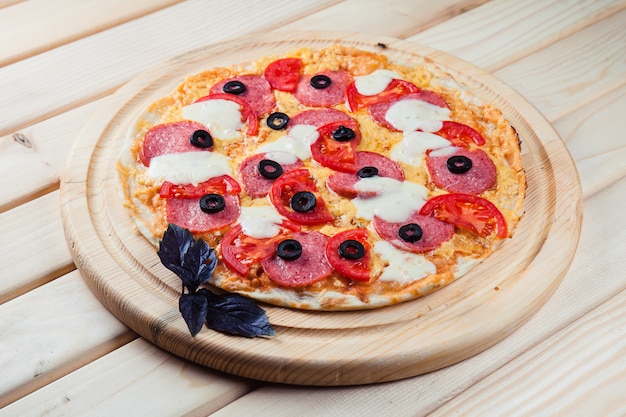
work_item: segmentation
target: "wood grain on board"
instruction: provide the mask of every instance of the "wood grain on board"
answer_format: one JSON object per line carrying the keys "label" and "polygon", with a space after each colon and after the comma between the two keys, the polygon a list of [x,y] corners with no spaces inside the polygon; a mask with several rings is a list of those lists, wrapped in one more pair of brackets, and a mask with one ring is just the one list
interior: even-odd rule
{"label": "wood grain on board", "polygon": [[[471,356],[498,342],[529,318],[543,304],[558,285],[574,252],[580,228],[580,189],[573,163],[559,138],[546,121],[515,92],[480,70],[450,56],[406,42],[385,38],[390,59],[419,61],[423,56],[428,56],[471,88],[481,98],[498,106],[515,127],[525,144],[524,164],[530,186],[524,209],[525,215],[514,237],[451,289],[446,288],[420,300],[374,311],[316,314],[272,307],[267,308],[270,319],[278,328],[278,336],[268,340],[237,340],[207,331],[191,339],[177,309],[178,285],[158,263],[153,247],[142,237],[132,233],[132,222],[121,204],[114,167],[124,142],[120,141],[139,111],[179,82],[181,73],[193,73],[206,66],[220,65],[224,62],[245,62],[273,51],[287,51],[305,45],[324,46],[339,42],[361,48],[376,48],[377,39],[359,35],[345,35],[330,38],[312,33],[297,33],[285,42],[282,36],[268,35],[193,52],[135,80],[117,93],[115,98],[100,110],[99,116],[76,144],[61,189],[62,209],[67,233],[77,265],[101,301],[119,318],[142,336],[171,352],[204,365],[241,376],[268,381],[313,385],[340,385],[369,383],[400,379],[441,368]],[[550,262],[552,255],[564,259],[562,265]]]}

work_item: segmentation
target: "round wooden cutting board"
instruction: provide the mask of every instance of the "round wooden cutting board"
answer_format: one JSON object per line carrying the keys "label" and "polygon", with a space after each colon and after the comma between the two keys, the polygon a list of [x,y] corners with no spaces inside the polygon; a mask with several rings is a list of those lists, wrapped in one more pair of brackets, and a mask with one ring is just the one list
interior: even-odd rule
{"label": "round wooden cutting board", "polygon": [[[284,33],[257,35],[189,52],[146,72],[120,89],[95,113],[77,140],[61,183],[61,204],[67,239],[76,264],[98,298],[120,320],[149,341],[174,354],[218,370],[258,380],[305,385],[341,385],[373,383],[400,379],[439,369],[479,353],[509,335],[533,315],[550,297],[567,271],[578,243],[582,220],[582,193],[575,166],[563,142],[542,115],[510,87],[478,68],[445,53],[396,39],[341,33]],[[528,188],[523,217],[513,238],[506,241],[490,258],[459,280],[429,296],[395,306],[365,311],[333,312],[300,311],[263,305],[277,334],[274,338],[247,338],[227,336],[205,328],[192,338],[177,308],[181,281],[161,265],[155,248],[137,232],[120,196],[115,164],[124,146],[126,133],[147,104],[171,92],[187,76],[215,66],[227,66],[302,47],[323,47],[338,43],[383,53],[401,64],[435,63],[486,102],[493,102],[516,129],[522,141],[522,161],[527,174]]]}

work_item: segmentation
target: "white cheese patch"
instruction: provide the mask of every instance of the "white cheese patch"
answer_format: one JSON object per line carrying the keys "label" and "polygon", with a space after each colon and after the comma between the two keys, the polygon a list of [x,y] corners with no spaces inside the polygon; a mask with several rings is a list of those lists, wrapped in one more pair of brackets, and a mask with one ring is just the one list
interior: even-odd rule
{"label": "white cheese patch", "polygon": [[425,156],[426,151],[431,150],[449,147],[452,145],[450,141],[442,137],[432,133],[419,131],[416,131],[405,134],[403,140],[395,145],[392,149],[389,157],[395,161],[418,167],[422,162]]}
{"label": "white cheese patch", "polygon": [[376,216],[388,222],[396,223],[405,221],[416,211],[420,209],[424,204],[428,196],[428,189],[420,184],[408,181],[401,181],[390,178],[374,176],[376,177],[361,178],[354,186],[357,191],[370,191],[378,194],[374,196],[365,198],[358,197],[352,200],[357,209],[357,216],[364,219],[371,220]]}
{"label": "white cheese patch", "polygon": [[289,152],[279,151],[270,151],[272,152],[267,152],[266,157],[271,160],[276,162],[282,165],[288,165],[296,163],[300,159],[294,154]]}
{"label": "white cheese patch", "polygon": [[157,156],[152,158],[147,172],[148,176],[154,179],[165,180],[175,184],[191,184],[196,185],[211,178],[223,175],[228,175],[232,176],[232,172],[230,164],[230,158],[221,154],[205,151],[189,152],[168,154]]}
{"label": "white cheese patch", "polygon": [[377,70],[367,75],[354,77],[356,90],[361,94],[367,96],[371,96],[376,95],[384,91],[393,79],[401,79],[401,76],[397,72],[389,70]]}
{"label": "white cheese patch", "polygon": [[384,268],[382,273],[378,279],[384,281],[392,281],[407,284],[436,273],[436,266],[422,255],[404,251],[398,249],[388,242],[384,241],[379,241],[374,244],[373,249],[388,265]]}
{"label": "white cheese patch", "polygon": [[256,153],[260,153],[278,151],[288,152],[293,154],[301,160],[305,160],[311,157],[310,145],[318,139],[319,135],[317,131],[317,127],[312,125],[300,124],[292,127],[288,134],[285,135],[272,142],[266,143],[257,148]]}
{"label": "white cheese patch", "polygon": [[416,99],[404,99],[397,102],[390,106],[385,115],[385,119],[394,127],[406,133],[418,130],[429,132],[435,132],[441,129],[443,120],[449,120],[451,111],[447,108],[440,107],[424,101]]}
{"label": "white cheese patch", "polygon": [[226,141],[230,141],[241,138],[241,130],[243,126],[241,119],[240,105],[233,101],[221,99],[213,99],[194,103],[183,107],[182,112],[182,116],[187,119],[199,122],[207,126],[212,136],[215,138]]}
{"label": "white cheese patch", "polygon": [[446,146],[448,147],[443,147],[432,151],[429,156],[436,157],[440,157],[449,156],[453,155],[459,151],[459,148],[454,146]]}
{"label": "white cheese patch", "polygon": [[242,231],[245,235],[256,238],[268,238],[276,236],[280,230],[280,225],[283,221],[283,219],[273,206],[253,206],[251,207],[241,207],[241,213],[238,221],[242,227]]}

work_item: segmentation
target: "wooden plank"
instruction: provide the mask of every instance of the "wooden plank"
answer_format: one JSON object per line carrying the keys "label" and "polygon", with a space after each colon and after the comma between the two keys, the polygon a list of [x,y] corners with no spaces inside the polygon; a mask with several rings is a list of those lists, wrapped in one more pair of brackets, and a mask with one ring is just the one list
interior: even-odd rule
{"label": "wooden plank", "polygon": [[626,49],[623,44],[626,37],[626,9],[583,29],[568,37],[495,72],[495,75],[520,92],[551,120],[555,120],[625,84],[626,84]]}
{"label": "wooden plank", "polygon": [[[412,1],[398,0],[392,0],[383,2],[374,0],[361,1],[357,0],[347,0],[276,29],[282,31],[298,31],[305,27],[307,30],[359,32],[374,33],[384,36],[389,36],[403,39],[410,35],[423,30],[447,19],[465,12],[486,2],[486,0],[442,0],[435,2],[427,0],[416,0]],[[353,14],[356,9],[360,10],[357,16]]]}
{"label": "wooden plank", "polygon": [[424,31],[408,39],[455,55],[490,71],[494,71],[550,45],[578,31],[626,8],[626,3],[622,0],[589,0],[574,2],[564,2],[560,0],[551,0],[531,2],[522,2],[515,0],[494,0],[481,7],[478,7]]}
{"label": "wooden plank", "polygon": [[104,99],[101,99],[75,109],[39,123],[25,128],[0,138],[0,170],[4,192],[0,194],[0,213],[58,188],[59,179],[62,173],[71,148],[84,125]]}
{"label": "wooden plank", "polygon": [[153,417],[163,416],[208,415],[249,391],[255,384],[214,372],[166,353],[142,339],[137,339],[0,410],[0,417],[17,416],[106,415],[129,416],[149,415]]}
{"label": "wooden plank", "polygon": [[[4,231],[0,236],[0,245],[3,249],[2,262],[0,269],[0,304],[68,272],[75,269],[71,255],[66,245],[62,244],[65,240],[60,213],[58,190],[7,212],[0,214],[0,229]],[[38,262],[32,262],[35,257]]]}
{"label": "wooden plank", "polygon": [[616,181],[626,176],[626,145],[621,141],[613,140],[622,136],[626,128],[626,120],[623,116],[626,105],[626,85],[608,94],[556,121],[554,126],[565,141],[577,164],[579,171],[583,173],[581,180],[585,197],[589,197]]}
{"label": "wooden plank", "polygon": [[617,416],[626,413],[626,321],[626,291],[622,292],[523,355],[517,358],[431,414],[430,417],[440,417],[455,414],[525,416],[550,416],[554,417],[589,416]]}
{"label": "wooden plank", "polygon": [[0,39],[4,39],[2,48],[0,52],[0,67],[70,42],[175,4],[183,0],[139,0],[129,1],[123,0],[93,1],[71,0],[29,0],[0,11]]}
{"label": "wooden plank", "polygon": [[[332,4],[337,0],[310,0],[295,2],[287,0],[275,0],[269,14],[266,3],[232,0],[226,8],[221,0],[190,0],[151,14],[125,25],[121,25],[2,68],[0,68],[0,106],[3,110],[3,116],[0,120],[0,136],[74,108],[110,93],[130,78],[156,64],[194,48],[257,31],[266,31],[311,12]],[[246,8],[248,13],[240,13],[241,8]]]}
{"label": "wooden plank", "polygon": [[78,272],[74,271],[6,303],[0,305],[0,352],[0,366],[3,376],[0,380],[0,408],[62,376],[71,372],[135,338],[135,334],[129,330],[101,305],[92,293]]}

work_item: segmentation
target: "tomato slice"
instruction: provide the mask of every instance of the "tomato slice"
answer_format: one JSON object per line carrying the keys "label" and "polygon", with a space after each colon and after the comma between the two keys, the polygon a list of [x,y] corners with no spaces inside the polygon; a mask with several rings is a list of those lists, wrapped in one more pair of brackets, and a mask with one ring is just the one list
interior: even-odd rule
{"label": "tomato slice", "polygon": [[409,93],[416,93],[420,91],[420,88],[409,82],[398,79],[393,79],[388,85],[385,90],[378,94],[369,96],[359,93],[354,82],[349,85],[346,92],[346,97],[350,111],[354,112],[372,105],[389,101],[403,96]]}
{"label": "tomato slice", "polygon": [[257,135],[259,126],[258,121],[258,117],[256,113],[252,108],[248,102],[235,95],[226,93],[212,93],[203,97],[202,97],[194,102],[200,102],[215,99],[229,100],[239,104],[242,117],[242,119],[247,126],[246,133],[249,136]]}
{"label": "tomato slice", "polygon": [[176,184],[166,181],[162,184],[159,194],[160,198],[198,198],[208,194],[218,194],[222,195],[231,194],[237,194],[241,192],[241,187],[235,179],[227,175],[220,176],[211,178],[197,185],[187,184]]}
{"label": "tomato slice", "polygon": [[[333,221],[333,217],[327,208],[325,203],[317,191],[315,182],[307,169],[297,169],[286,172],[273,182],[269,195],[270,200],[280,214],[293,221],[299,224],[309,225],[327,223]],[[315,196],[315,204],[311,209],[304,211],[297,211],[292,208],[291,201],[297,192],[309,192]]]}
{"label": "tomato slice", "polygon": [[[311,146],[312,158],[323,166],[341,172],[352,173],[356,173],[356,149],[361,139],[360,131],[356,120],[345,120],[327,124],[318,128],[319,137]],[[354,132],[355,137],[347,141],[338,141],[333,138],[333,134],[342,127],[349,128]]]}
{"label": "tomato slice", "polygon": [[301,59],[297,58],[285,58],[274,61],[267,66],[264,72],[264,77],[268,82],[272,88],[282,91],[292,92],[295,91],[301,74],[303,69],[303,64]]}
{"label": "tomato slice", "polygon": [[444,121],[442,127],[436,134],[445,138],[453,143],[453,145],[461,147],[468,148],[471,142],[481,147],[486,144],[484,137],[478,132],[469,126],[460,123],[449,121]]}
{"label": "tomato slice", "polygon": [[[325,249],[327,258],[329,262],[337,272],[350,279],[361,281],[369,281],[370,277],[370,245],[368,241],[368,233],[366,229],[362,228],[345,230],[339,233],[330,238]],[[355,241],[363,245],[364,252],[363,256],[356,259],[348,259],[340,255],[340,246],[347,241]],[[354,245],[348,245],[346,251],[354,253]]]}
{"label": "tomato slice", "polygon": [[442,221],[453,224],[458,227],[465,229],[479,236],[486,237],[495,232],[498,237],[503,238],[507,237],[508,233],[507,224],[505,218],[496,206],[488,200],[474,195],[457,193],[451,193],[433,197],[427,201],[421,209],[420,214],[433,216]]}
{"label": "tomato slice", "polygon": [[242,276],[246,276],[250,270],[251,265],[258,263],[262,260],[272,255],[275,251],[278,244],[288,236],[291,232],[299,230],[299,226],[287,221],[282,224],[285,228],[280,231],[276,236],[268,238],[256,238],[248,236],[242,233],[242,227],[239,223],[227,231],[222,240],[220,248],[222,257],[227,267],[231,270]]}

